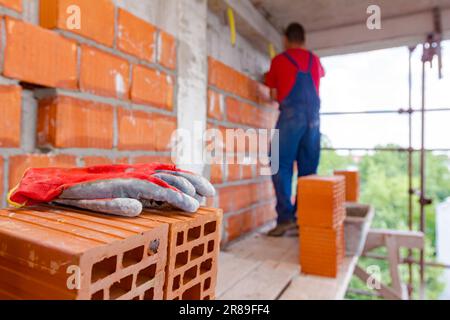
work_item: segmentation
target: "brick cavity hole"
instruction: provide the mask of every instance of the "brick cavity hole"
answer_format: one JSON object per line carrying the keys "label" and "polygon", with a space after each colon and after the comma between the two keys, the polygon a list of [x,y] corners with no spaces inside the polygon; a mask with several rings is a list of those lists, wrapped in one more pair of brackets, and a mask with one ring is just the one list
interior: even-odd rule
{"label": "brick cavity hole", "polygon": [[195,227],[188,230],[188,241],[192,241],[197,239],[200,238],[201,232],[201,226],[197,226],[199,227]]}
{"label": "brick cavity hole", "polygon": [[179,268],[187,264],[188,260],[188,252],[186,249],[186,251],[178,253],[176,256],[175,264],[175,268]]}
{"label": "brick cavity hole", "polygon": [[110,288],[110,299],[116,299],[125,294],[131,291],[133,282],[133,275],[126,276],[128,277],[123,278],[119,281],[114,283]]}
{"label": "brick cavity hole", "polygon": [[213,222],[210,222],[206,224],[205,225],[204,230],[204,234],[205,236],[215,232],[216,230],[216,221],[211,221]]}
{"label": "brick cavity hole", "polygon": [[139,271],[136,282],[137,286],[143,285],[144,284],[154,279],[156,274],[156,270],[157,264],[155,263]]}
{"label": "brick cavity hole", "polygon": [[191,258],[190,260],[192,261],[200,257],[204,254],[204,244],[200,244],[200,245],[194,247],[191,251]]}
{"label": "brick cavity hole", "polygon": [[93,283],[106,277],[112,274],[116,271],[117,260],[117,256],[113,256],[113,257],[106,258],[101,261],[94,264],[92,268],[91,275],[91,283]]}
{"label": "brick cavity hole", "polygon": [[125,268],[132,265],[136,264],[142,261],[144,252],[144,246],[140,246],[140,247],[135,248],[128,251],[123,254],[122,265]]}
{"label": "brick cavity hole", "polygon": [[182,300],[200,300],[201,296],[201,285],[199,282],[198,284],[190,288],[184,292],[182,296]]}

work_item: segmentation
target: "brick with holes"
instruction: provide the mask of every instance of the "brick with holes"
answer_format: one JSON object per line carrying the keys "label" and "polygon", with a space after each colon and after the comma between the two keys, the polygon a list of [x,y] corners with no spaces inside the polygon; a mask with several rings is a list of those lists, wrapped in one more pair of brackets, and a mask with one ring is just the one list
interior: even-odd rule
{"label": "brick with holes", "polygon": [[61,207],[40,206],[23,209],[0,209],[0,268],[2,276],[0,278],[0,299],[79,299],[83,300],[96,299],[106,300],[125,299],[162,299],[167,253],[168,224],[141,218],[128,219],[115,217]]}
{"label": "brick with holes", "polygon": [[214,299],[215,295],[215,288],[217,280],[217,268],[221,225],[222,219],[222,210],[202,207],[194,214],[188,214],[178,211],[163,212],[154,210],[147,210],[140,216],[144,219],[160,222],[169,223],[168,254],[166,272],[166,281],[164,291],[164,299],[169,300],[205,300]]}

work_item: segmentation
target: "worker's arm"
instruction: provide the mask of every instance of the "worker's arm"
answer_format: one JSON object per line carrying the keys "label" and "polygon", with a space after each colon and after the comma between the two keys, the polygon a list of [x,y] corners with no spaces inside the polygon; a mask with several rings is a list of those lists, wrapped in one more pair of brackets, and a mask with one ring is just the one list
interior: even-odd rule
{"label": "worker's arm", "polygon": [[277,101],[277,89],[272,89],[274,88],[270,89],[270,97],[273,101]]}
{"label": "worker's arm", "polygon": [[278,100],[277,99],[277,73],[276,71],[277,67],[277,63],[276,58],[272,61],[271,66],[269,72],[268,71],[265,75],[264,83],[265,81],[266,86],[270,88],[269,95],[268,99],[274,101]]}

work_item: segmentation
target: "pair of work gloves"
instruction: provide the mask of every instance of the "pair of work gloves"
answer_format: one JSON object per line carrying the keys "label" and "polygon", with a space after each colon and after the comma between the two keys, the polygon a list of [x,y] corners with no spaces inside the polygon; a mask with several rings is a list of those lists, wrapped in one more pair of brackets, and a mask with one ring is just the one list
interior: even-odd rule
{"label": "pair of work gloves", "polygon": [[215,195],[215,190],[211,183],[202,176],[186,171],[180,170],[175,165],[156,163],[127,165],[109,165],[80,168],[32,168],[27,170],[19,183],[8,195],[8,201],[12,206],[20,207],[50,202],[115,215],[133,217],[139,215],[144,207],[149,208],[157,208],[172,207],[188,212],[196,212],[204,198]]}

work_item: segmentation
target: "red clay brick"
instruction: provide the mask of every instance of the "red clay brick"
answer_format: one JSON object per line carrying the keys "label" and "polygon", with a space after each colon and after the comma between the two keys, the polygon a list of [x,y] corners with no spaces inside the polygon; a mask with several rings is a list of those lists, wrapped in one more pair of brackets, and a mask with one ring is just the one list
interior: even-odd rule
{"label": "red clay brick", "polygon": [[227,128],[219,127],[219,130],[221,130],[224,141],[225,151],[229,154],[235,153],[248,154],[256,154],[258,151],[258,133],[256,129],[252,128]]}
{"label": "red clay brick", "polygon": [[146,61],[151,62],[155,61],[154,60],[156,28],[152,25],[128,12],[119,8],[118,19],[117,47],[124,52],[135,56]]}
{"label": "red clay brick", "polygon": [[152,210],[145,210],[141,217],[149,220],[167,223],[169,224],[169,239],[165,289],[164,296],[166,300],[204,300],[215,296],[215,288],[217,279],[218,256],[220,245],[220,234],[222,217],[222,213],[220,209],[215,209],[202,207],[194,214],[188,214],[178,211],[172,211],[164,212]]}
{"label": "red clay brick", "polygon": [[222,208],[225,213],[236,211],[242,209],[251,205],[257,202],[264,201],[265,195],[263,194],[265,186],[264,184],[243,184],[245,185],[231,186],[223,187],[218,189],[219,207]]}
{"label": "red clay brick", "polygon": [[218,145],[214,145],[214,146],[218,151],[222,151],[225,153],[235,153],[236,151],[235,141],[233,145],[233,140],[231,137],[229,142],[227,139],[227,129],[231,129],[220,125],[216,127],[213,128],[220,132],[221,136],[218,136],[218,140],[220,138],[221,140]]}
{"label": "red clay brick", "polygon": [[253,176],[253,165],[251,164],[243,164],[245,165],[241,165],[242,169],[242,179],[251,179]]}
{"label": "red clay brick", "polygon": [[153,114],[153,119],[155,131],[153,135],[155,139],[155,147],[156,151],[171,151],[171,146],[172,140],[171,142],[172,135],[177,128],[177,120],[175,117],[158,114]]}
{"label": "red clay brick", "polygon": [[234,156],[228,156],[227,167],[227,181],[236,181],[241,179],[241,165],[237,163],[236,164],[236,160]]}
{"label": "red clay brick", "polygon": [[113,145],[113,107],[105,104],[72,98],[73,97],[59,96],[41,100],[39,104],[38,125],[38,144],[41,146],[51,146],[59,148],[101,148],[110,149]]}
{"label": "red clay brick", "polygon": [[118,114],[119,142],[119,149],[126,150],[145,150],[170,151],[171,135],[177,127],[176,118],[169,116],[137,110],[119,109]]}
{"label": "red clay brick", "polygon": [[4,178],[4,161],[3,157],[0,156],[0,205],[4,204],[3,203],[4,197],[3,198],[4,190],[4,186],[5,188],[3,180]]}
{"label": "red clay brick", "polygon": [[297,194],[298,200],[298,216],[299,224],[312,227],[316,227],[333,228],[342,222],[345,217],[345,186],[344,177],[340,176],[326,177],[313,176],[302,177],[298,179],[298,190]]}
{"label": "red clay brick", "polygon": [[176,129],[176,122],[175,118],[167,116],[135,110],[119,109],[118,114],[119,138],[119,149],[126,150],[145,150],[168,151],[170,150],[170,141],[172,132]]}
{"label": "red clay brick", "polygon": [[256,227],[255,219],[254,217],[256,210],[253,208],[248,210],[243,213],[243,220],[242,233],[244,234],[249,232]]}
{"label": "red clay brick", "polygon": [[34,167],[34,168],[55,167],[74,167],[76,164],[76,157],[69,155],[56,155],[34,154],[25,154],[23,155],[17,155],[9,157],[9,188],[12,188],[17,185],[26,170],[26,169]]}
{"label": "red clay brick", "polygon": [[227,235],[226,240],[229,241],[233,240],[239,237],[242,233],[241,231],[243,223],[243,215],[241,214],[238,214],[230,216],[226,219],[227,223]]}
{"label": "red clay brick", "polygon": [[210,179],[211,183],[216,184],[216,183],[219,184],[223,182],[223,164],[211,164],[210,167]]}
{"label": "red clay brick", "polygon": [[217,207],[216,202],[216,197],[209,197],[206,200],[206,204],[204,205],[208,207],[212,207],[216,208]]}
{"label": "red clay brick", "polygon": [[2,115],[0,119],[0,147],[19,147],[21,138],[20,128],[21,120],[21,86],[0,86],[0,114]]}
{"label": "red clay brick", "polygon": [[209,57],[208,60],[208,78],[209,84],[214,86],[225,91],[235,94],[245,99],[250,100],[256,102],[258,101],[257,92],[257,82],[243,74],[226,65],[219,61]]}
{"label": "red clay brick", "polygon": [[344,226],[341,222],[335,229],[305,226],[301,225],[300,228],[300,235],[299,239],[300,255],[299,254],[301,269],[303,273],[329,277],[336,277],[338,273],[345,254]]}
{"label": "red clay brick", "polygon": [[[46,28],[66,30],[111,47],[114,39],[114,19],[115,11],[113,2],[109,0],[40,0],[40,25]],[[79,28],[74,28],[73,23],[74,11],[70,11],[72,5],[80,7],[80,24]]]}
{"label": "red clay brick", "polygon": [[176,39],[171,35],[164,31],[160,30],[159,34],[159,38],[158,45],[159,43],[158,54],[158,63],[167,68],[172,70],[176,68]]}
{"label": "red clay brick", "polygon": [[131,92],[131,99],[138,103],[148,104],[152,106],[169,110],[173,109],[174,80],[172,76],[166,74],[160,71],[137,65],[133,67],[133,78]]}
{"label": "red clay brick", "polygon": [[18,12],[22,12],[22,0],[0,0],[0,5],[4,6],[10,9],[12,9]]}
{"label": "red clay brick", "polygon": [[253,118],[255,113],[255,107],[251,105],[241,102],[231,97],[226,97],[226,108],[227,120],[234,123],[250,124],[253,122]]}
{"label": "red clay brick", "polygon": [[144,111],[134,110],[119,108],[118,111],[118,127],[119,137],[118,148],[122,150],[155,150],[155,141],[154,134],[155,128],[152,114]]}
{"label": "red clay brick", "polygon": [[36,84],[52,87],[73,88],[77,88],[77,46],[75,42],[67,39],[51,31],[8,17],[6,19],[6,45],[4,67],[3,72],[5,76]]}
{"label": "red clay brick", "polygon": [[86,45],[82,45],[81,49],[80,90],[104,96],[109,96],[124,99],[129,99],[129,65],[127,61],[120,58]]}
{"label": "red clay brick", "polygon": [[[0,260],[3,276],[0,280],[1,291],[0,298],[7,299],[133,299],[162,299],[164,278],[164,269],[166,264],[168,225],[137,217],[132,220],[59,207],[42,206],[25,209],[12,209],[0,211],[0,220],[4,222],[0,228],[0,239],[4,246]],[[79,276],[79,286],[72,289],[67,284],[77,284],[73,280],[77,271]]]}
{"label": "red clay brick", "polygon": [[227,218],[227,236],[226,240],[231,241],[241,236],[255,228],[257,226],[255,217],[256,209],[250,209],[240,213],[232,215]]}
{"label": "red clay brick", "polygon": [[262,205],[255,208],[254,217],[255,222],[255,226],[257,227],[261,226],[270,221],[273,221],[277,216],[275,209],[275,201],[271,201],[273,202],[266,203]]}
{"label": "red clay brick", "polygon": [[335,176],[336,175],[341,175],[345,177],[345,195],[346,201],[351,202],[358,202],[359,200],[360,187],[359,176],[359,172],[354,170],[353,171],[347,170],[348,171],[339,170],[341,171],[338,170],[334,171]]}
{"label": "red clay brick", "polygon": [[227,120],[234,123],[237,123],[255,127],[258,128],[269,128],[273,127],[275,118],[277,114],[272,111],[268,111],[250,104],[241,102],[236,99],[231,97],[227,97],[226,102],[226,108]]}
{"label": "red clay brick", "polygon": [[212,90],[208,90],[208,117],[211,118],[219,120],[223,120],[224,109],[223,102],[223,96],[220,94]]}

